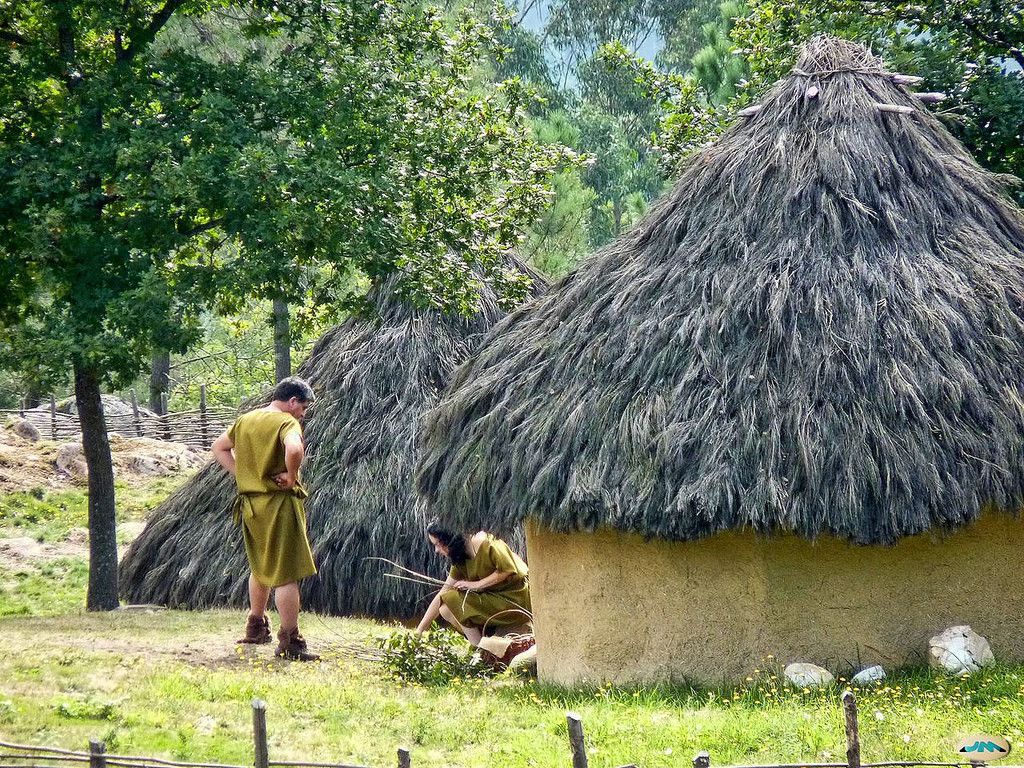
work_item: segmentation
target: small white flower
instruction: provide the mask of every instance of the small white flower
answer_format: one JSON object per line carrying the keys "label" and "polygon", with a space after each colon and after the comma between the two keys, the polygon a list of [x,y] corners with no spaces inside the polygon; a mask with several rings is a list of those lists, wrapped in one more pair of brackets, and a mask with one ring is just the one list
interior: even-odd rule
{"label": "small white flower", "polygon": [[879,721],[884,721],[885,717],[885,715],[879,710],[875,710],[874,715],[876,720]]}

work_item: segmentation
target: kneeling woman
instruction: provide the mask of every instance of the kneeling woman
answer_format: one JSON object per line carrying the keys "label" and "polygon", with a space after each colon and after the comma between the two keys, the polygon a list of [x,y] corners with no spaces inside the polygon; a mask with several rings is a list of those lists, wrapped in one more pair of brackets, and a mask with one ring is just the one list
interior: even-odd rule
{"label": "kneeling woman", "polygon": [[477,646],[485,630],[518,628],[528,624],[532,618],[526,564],[505,542],[483,531],[470,535],[455,534],[433,521],[427,528],[428,538],[438,554],[449,558],[452,564],[448,578],[429,606],[417,628],[418,633],[427,630],[439,615],[463,634],[472,645]]}

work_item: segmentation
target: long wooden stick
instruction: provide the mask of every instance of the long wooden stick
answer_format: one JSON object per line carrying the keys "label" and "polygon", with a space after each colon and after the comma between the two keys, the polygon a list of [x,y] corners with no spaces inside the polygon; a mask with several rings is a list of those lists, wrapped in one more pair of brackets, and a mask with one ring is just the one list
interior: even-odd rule
{"label": "long wooden stick", "polygon": [[850,768],[861,768],[861,761],[858,722],[856,699],[852,691],[848,690],[843,693],[841,698],[845,717],[845,726],[847,745],[847,763]]}

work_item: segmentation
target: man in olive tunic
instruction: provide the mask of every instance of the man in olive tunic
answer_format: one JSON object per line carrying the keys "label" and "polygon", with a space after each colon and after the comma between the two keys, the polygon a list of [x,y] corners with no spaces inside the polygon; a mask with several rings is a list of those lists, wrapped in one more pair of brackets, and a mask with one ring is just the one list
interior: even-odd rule
{"label": "man in olive tunic", "polygon": [[313,392],[308,383],[297,377],[288,377],[277,384],[270,405],[241,415],[213,444],[214,458],[235,478],[238,491],[233,510],[236,522],[241,524],[245,548],[251,571],[249,578],[250,611],[242,643],[270,643],[271,633],[266,611],[271,589],[275,589],[275,601],[281,623],[276,654],[293,660],[312,661],[319,657],[309,652],[298,628],[300,601],[299,580],[316,573],[307,533],[303,500],[307,494],[300,483],[299,469],[304,453],[300,421],[313,399]]}

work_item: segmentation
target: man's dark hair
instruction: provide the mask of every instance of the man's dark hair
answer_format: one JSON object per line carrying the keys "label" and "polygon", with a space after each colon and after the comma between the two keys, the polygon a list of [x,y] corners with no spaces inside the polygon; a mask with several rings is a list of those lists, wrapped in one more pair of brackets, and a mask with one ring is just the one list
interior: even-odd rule
{"label": "man's dark hair", "polygon": [[304,380],[296,376],[291,376],[281,380],[274,389],[272,396],[272,400],[283,401],[287,401],[294,397],[302,402],[308,403],[312,403],[314,399],[314,393],[310,385]]}
{"label": "man's dark hair", "polygon": [[466,537],[446,528],[437,520],[433,520],[428,524],[426,532],[435,538],[448,549],[449,558],[454,565],[460,566],[465,564],[469,558],[467,548]]}

